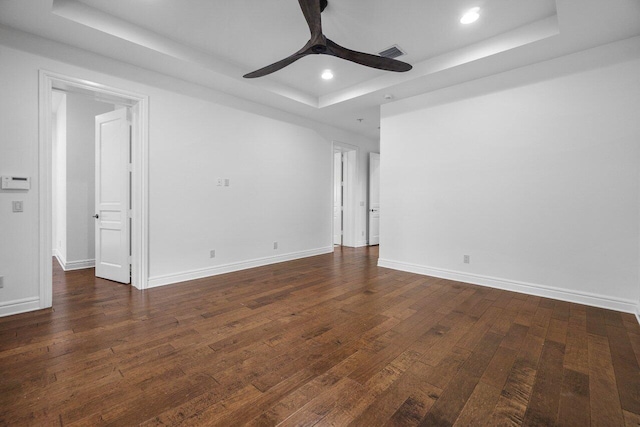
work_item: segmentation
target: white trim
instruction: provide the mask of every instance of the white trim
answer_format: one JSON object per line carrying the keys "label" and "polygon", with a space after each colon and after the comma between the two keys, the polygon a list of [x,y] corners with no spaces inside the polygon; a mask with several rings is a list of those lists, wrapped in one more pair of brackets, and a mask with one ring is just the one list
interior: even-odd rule
{"label": "white trim", "polygon": [[366,240],[360,240],[356,242],[356,247],[364,247],[368,246],[368,241]]}
{"label": "white trim", "polygon": [[40,309],[40,297],[31,297],[18,300],[4,302],[0,303],[0,317],[23,313],[33,311]]}
{"label": "white trim", "polygon": [[132,263],[131,283],[136,288],[141,290],[148,288],[148,281],[150,260],[149,255],[149,133],[149,100],[148,96],[143,96],[132,108],[132,129],[136,131],[132,133],[132,192],[131,196],[132,204],[132,251],[131,255]]}
{"label": "white trim", "polygon": [[86,268],[92,268],[96,266],[96,259],[86,259],[75,261],[67,261],[64,257],[58,250],[54,250],[53,253],[54,258],[57,260],[59,265],[64,271],[83,270]]}
{"label": "white trim", "polygon": [[462,282],[510,291],[576,303],[629,313],[637,313],[636,303],[630,300],[623,299],[585,292],[579,292],[567,289],[504,279],[449,270],[383,259],[379,259],[378,266],[413,273]]}
{"label": "white trim", "polygon": [[69,271],[93,268],[95,267],[95,259],[91,259],[87,260],[83,260],[68,262],[66,263],[62,266],[64,271]]}
{"label": "white trim", "polygon": [[39,165],[38,176],[39,206],[38,210],[39,218],[39,306],[33,310],[46,308],[52,306],[52,264],[51,260],[52,234],[52,179],[51,175],[52,165],[52,125],[51,102],[53,81],[46,73],[39,70],[39,138],[38,161]]}
{"label": "white trim", "polygon": [[136,130],[133,135],[133,173],[133,192],[132,196],[134,213],[132,224],[132,242],[133,258],[132,285],[139,289],[145,289],[148,284],[149,259],[148,248],[148,152],[149,100],[148,96],[40,69],[39,74],[39,164],[38,182],[39,196],[39,264],[40,308],[52,307],[52,265],[51,261],[52,235],[52,194],[51,171],[52,157],[51,88],[60,85],[71,90],[88,91],[106,99],[121,100],[132,106],[133,125]]}
{"label": "white trim", "polygon": [[334,221],[333,214],[333,195],[334,159],[333,155],[337,151],[347,154],[346,159],[346,169],[347,177],[343,176],[343,181],[345,185],[343,188],[343,234],[342,246],[357,247],[357,210],[358,178],[358,160],[360,153],[360,149],[358,146],[333,140],[331,154],[331,169],[332,173],[331,186],[331,236],[331,242],[333,242],[333,225]]}
{"label": "white trim", "polygon": [[634,313],[639,324],[640,324],[640,305],[639,303],[636,307],[635,311]]}
{"label": "white trim", "polygon": [[64,257],[58,250],[54,250],[53,252],[53,256],[57,261],[61,268],[64,270],[64,266],[66,263],[66,261]]}
{"label": "white trim", "polygon": [[65,271],[71,271],[91,268],[95,268],[95,259],[82,260],[74,261],[66,261],[58,252],[54,252],[54,256],[57,260],[61,268]]}
{"label": "white trim", "polygon": [[149,288],[163,286],[227,273],[259,267],[309,257],[330,253],[334,251],[333,245],[327,247],[297,252],[275,256],[266,257],[207,268],[194,270],[180,273],[154,277],[149,278]]}

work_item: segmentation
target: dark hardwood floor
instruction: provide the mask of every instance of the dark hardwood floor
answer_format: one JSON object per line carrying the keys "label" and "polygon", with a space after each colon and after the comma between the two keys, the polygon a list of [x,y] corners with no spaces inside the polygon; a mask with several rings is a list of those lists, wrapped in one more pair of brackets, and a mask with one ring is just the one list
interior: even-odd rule
{"label": "dark hardwood floor", "polygon": [[377,248],[337,249],[336,253],[239,272],[141,292],[93,277],[93,270],[64,273],[54,265],[54,308],[0,319],[0,424],[10,426],[33,425],[349,425],[406,425],[439,426],[495,425],[640,426],[640,328],[633,315],[384,269],[377,267]]}

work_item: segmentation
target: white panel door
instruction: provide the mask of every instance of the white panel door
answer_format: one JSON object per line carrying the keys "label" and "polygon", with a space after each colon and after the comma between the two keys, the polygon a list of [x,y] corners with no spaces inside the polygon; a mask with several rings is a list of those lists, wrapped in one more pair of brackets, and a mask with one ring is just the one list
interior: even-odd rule
{"label": "white panel door", "polygon": [[333,208],[334,212],[333,217],[333,243],[336,245],[342,245],[342,235],[343,231],[342,222],[343,199],[342,166],[342,153],[334,153],[334,197]]}
{"label": "white panel door", "polygon": [[369,245],[379,245],[379,230],[380,208],[380,199],[379,195],[380,183],[380,175],[379,171],[380,165],[380,154],[376,153],[370,153],[369,166],[369,202],[370,206],[369,213]]}
{"label": "white panel door", "polygon": [[95,205],[96,209],[95,244],[96,265],[95,270],[95,276],[123,283],[130,283],[130,265],[129,261],[130,251],[129,209],[130,175],[129,171],[130,155],[130,124],[127,118],[127,109],[120,109],[115,111],[96,116],[95,123],[96,127],[95,146]]}

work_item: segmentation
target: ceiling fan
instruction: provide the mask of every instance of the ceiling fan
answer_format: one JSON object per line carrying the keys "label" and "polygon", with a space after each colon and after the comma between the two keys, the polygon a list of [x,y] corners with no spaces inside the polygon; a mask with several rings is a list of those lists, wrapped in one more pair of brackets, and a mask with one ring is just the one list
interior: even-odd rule
{"label": "ceiling fan", "polygon": [[412,65],[393,59],[355,51],[345,48],[326,38],[322,31],[321,14],[328,4],[328,0],[298,0],[301,8],[309,27],[311,34],[311,38],[299,51],[284,59],[243,76],[245,78],[253,78],[265,76],[281,69],[306,56],[314,54],[321,54],[330,55],[366,66],[388,71],[405,72],[412,69]]}

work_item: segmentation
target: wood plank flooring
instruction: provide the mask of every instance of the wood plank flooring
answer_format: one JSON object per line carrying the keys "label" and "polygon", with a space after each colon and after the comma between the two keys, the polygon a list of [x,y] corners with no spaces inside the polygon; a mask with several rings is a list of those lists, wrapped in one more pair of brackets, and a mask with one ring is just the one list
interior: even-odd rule
{"label": "wood plank flooring", "polygon": [[499,425],[640,426],[640,327],[632,315],[380,268],[376,266],[378,253],[377,248],[337,249],[335,253],[140,292],[125,286],[94,278],[92,270],[65,273],[54,263],[54,309],[0,318],[0,426],[117,425],[124,426],[269,425],[442,426]]}

